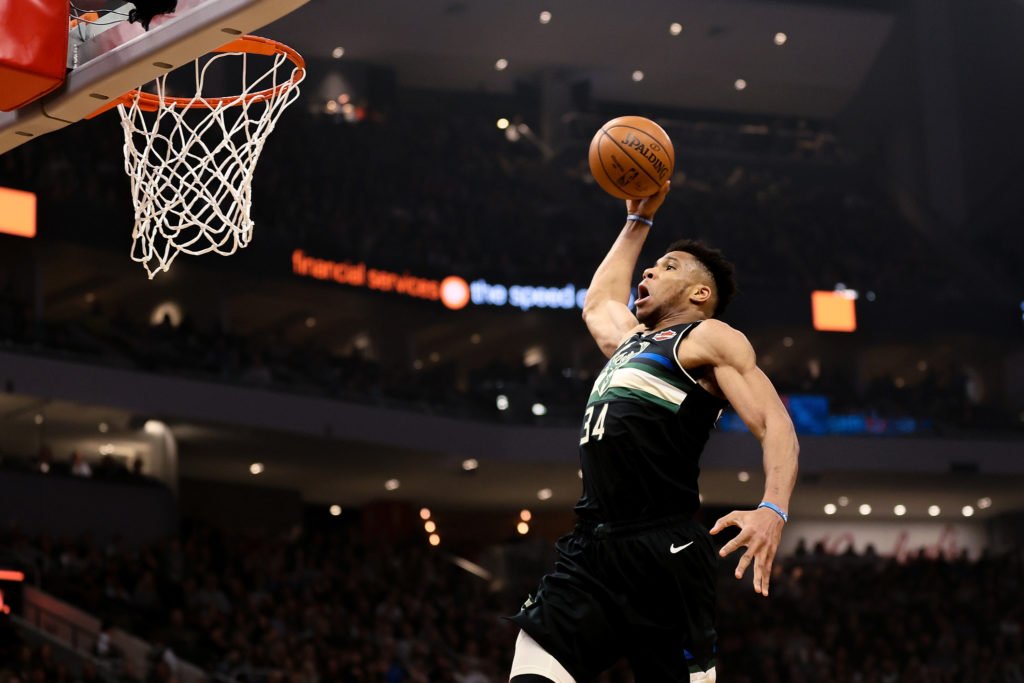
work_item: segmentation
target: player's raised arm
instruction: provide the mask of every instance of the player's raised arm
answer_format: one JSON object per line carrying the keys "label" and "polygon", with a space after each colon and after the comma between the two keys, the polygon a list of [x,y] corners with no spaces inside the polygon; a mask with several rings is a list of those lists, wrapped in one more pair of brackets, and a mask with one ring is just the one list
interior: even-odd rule
{"label": "player's raised arm", "polygon": [[762,445],[766,484],[761,506],[753,511],[734,511],[717,521],[710,533],[715,534],[728,526],[740,526],[741,532],[721,549],[723,557],[742,546],[748,547],[737,566],[736,577],[741,578],[749,564],[754,562],[754,589],[767,597],[772,566],[779,544],[797,474],[799,446],[792,422],[778,394],[768,378],[757,365],[754,350],[744,335],[726,324],[716,320],[709,320],[701,324],[690,336],[713,369],[716,383],[732,406]]}
{"label": "player's raised arm", "polygon": [[[638,321],[628,308],[633,276],[642,247],[650,230],[650,226],[639,220],[628,220],[617,239],[595,273],[588,290],[583,311],[583,318],[591,334],[604,354],[610,357],[627,336],[637,327]],[[635,215],[647,220],[653,220],[655,213],[664,201],[670,187],[670,182],[666,181],[657,194],[643,200],[626,200],[627,215]]]}

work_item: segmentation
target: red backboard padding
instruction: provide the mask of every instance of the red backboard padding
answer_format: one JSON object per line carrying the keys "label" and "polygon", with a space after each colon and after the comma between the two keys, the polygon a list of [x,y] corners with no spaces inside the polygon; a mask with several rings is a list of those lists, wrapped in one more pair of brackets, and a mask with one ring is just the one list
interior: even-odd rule
{"label": "red backboard padding", "polygon": [[67,61],[69,10],[69,0],[0,0],[0,110],[9,111],[25,105],[52,91],[64,81]]}

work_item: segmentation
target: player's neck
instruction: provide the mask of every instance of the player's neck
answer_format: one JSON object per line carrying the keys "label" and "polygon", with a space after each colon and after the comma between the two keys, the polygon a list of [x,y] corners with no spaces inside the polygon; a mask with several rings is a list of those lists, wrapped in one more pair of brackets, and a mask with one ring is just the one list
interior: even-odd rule
{"label": "player's neck", "polygon": [[655,325],[649,327],[649,331],[654,332],[659,331],[677,325],[686,324],[706,319],[707,317],[705,313],[699,309],[695,308],[687,308],[670,313],[658,320]]}

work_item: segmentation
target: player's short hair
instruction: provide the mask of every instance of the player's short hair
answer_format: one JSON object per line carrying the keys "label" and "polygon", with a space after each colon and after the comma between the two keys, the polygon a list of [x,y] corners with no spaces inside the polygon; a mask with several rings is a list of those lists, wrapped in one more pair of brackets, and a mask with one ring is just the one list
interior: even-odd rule
{"label": "player's short hair", "polygon": [[720,317],[736,293],[738,288],[735,276],[735,266],[724,257],[721,251],[710,247],[698,240],[682,239],[674,242],[668,246],[665,252],[680,251],[691,254],[711,276],[716,302],[712,317]]}

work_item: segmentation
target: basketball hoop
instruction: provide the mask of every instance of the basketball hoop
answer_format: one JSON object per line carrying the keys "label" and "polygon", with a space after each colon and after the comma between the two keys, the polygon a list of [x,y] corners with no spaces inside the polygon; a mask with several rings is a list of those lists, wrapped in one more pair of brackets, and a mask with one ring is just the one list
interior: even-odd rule
{"label": "basketball hoop", "polygon": [[[274,40],[245,35],[194,62],[195,97],[173,97],[168,94],[167,74],[155,79],[155,92],[130,91],[116,101],[125,137],[125,169],[129,176],[135,213],[131,259],[143,264],[151,280],[159,271],[167,271],[178,253],[197,255],[213,252],[229,256],[250,243],[253,231],[251,189],[255,167],[267,138],[284,110],[299,96],[299,84],[305,77],[305,62],[296,51]],[[234,96],[210,97],[203,92],[209,68],[221,59],[241,59],[242,93]],[[262,75],[250,78],[260,67],[250,63],[252,54],[268,58],[272,63]]]}

